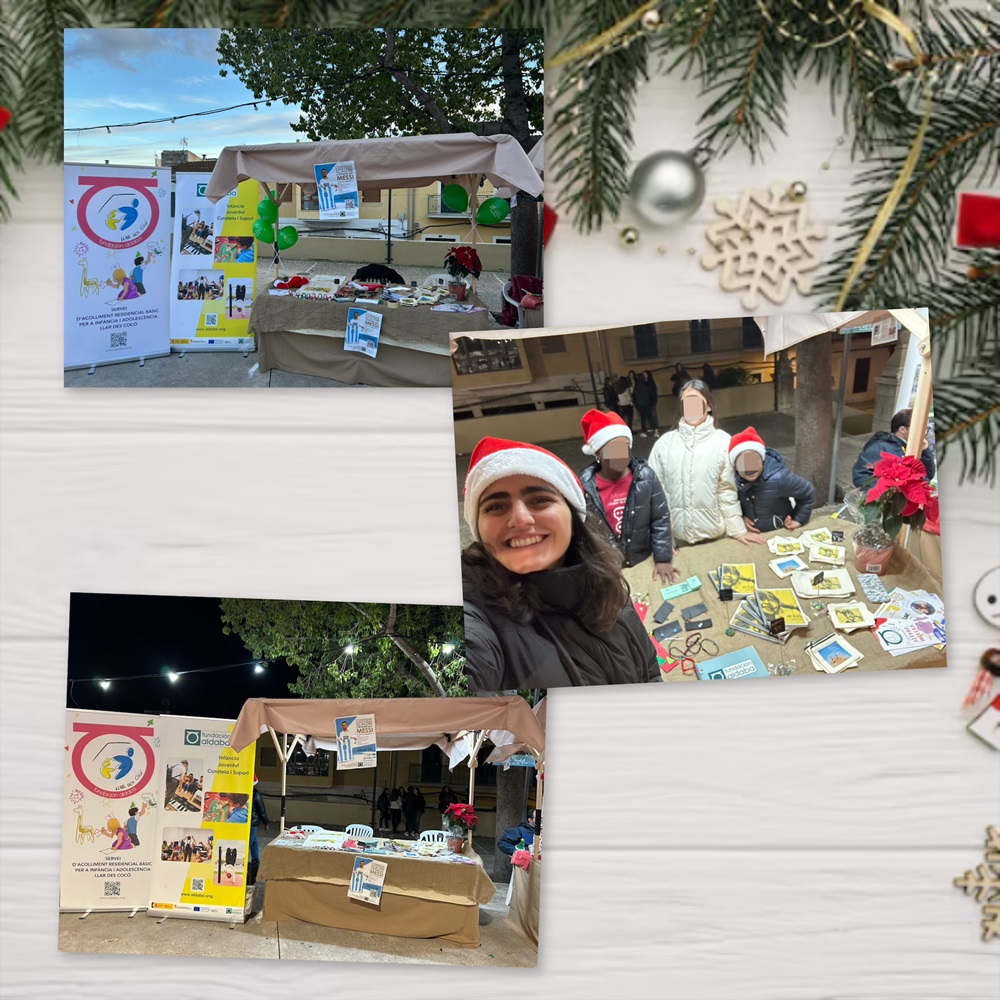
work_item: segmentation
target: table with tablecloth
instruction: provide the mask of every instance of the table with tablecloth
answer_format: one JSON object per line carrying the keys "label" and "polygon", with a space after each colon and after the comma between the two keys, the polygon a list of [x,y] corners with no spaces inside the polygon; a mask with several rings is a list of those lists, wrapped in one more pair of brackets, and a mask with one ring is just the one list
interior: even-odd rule
{"label": "table with tablecloth", "polygon": [[535,858],[530,863],[528,869],[513,865],[511,869],[512,889],[508,916],[508,920],[537,947],[539,936],[539,907],[541,872],[541,859]]}
{"label": "table with tablecloth", "polygon": [[[496,888],[484,869],[480,857],[468,848],[464,856],[474,862],[470,864],[444,858],[418,858],[399,855],[310,848],[285,839],[270,843],[263,849],[259,878],[265,882],[263,916],[268,922],[295,919],[338,928],[414,938],[439,938],[467,947],[479,946],[479,905],[491,901]],[[379,906],[348,898],[347,893],[355,858],[360,854],[388,865]]]}
{"label": "table with tablecloth", "polygon": [[[720,656],[749,645],[755,647],[765,665],[790,669],[791,674],[818,674],[804,648],[806,644],[835,631],[825,605],[860,600],[873,612],[878,604],[868,601],[858,582],[853,560],[852,536],[857,525],[835,517],[813,517],[803,528],[792,531],[780,530],[763,536],[778,535],[798,537],[804,532],[824,527],[844,533],[846,551],[846,567],[857,590],[852,596],[822,599],[822,609],[813,609],[814,599],[798,597],[799,604],[811,622],[806,628],[795,631],[784,645],[757,640],[737,630],[732,637],[724,634],[742,596],[735,594],[732,602],[721,602],[708,574],[722,563],[754,563],[758,588],[791,588],[791,578],[780,579],[767,564],[777,557],[763,544],[746,545],[731,537],[679,548],[674,560],[683,580],[697,575],[702,585],[700,589],[683,597],[670,599],[675,608],[666,620],[682,622],[681,611],[702,601],[713,626],[700,634],[718,644]],[[945,651],[931,646],[893,657],[869,630],[861,629],[851,633],[838,632],[863,655],[862,661],[842,673],[946,666]],[[897,587],[910,591],[922,589],[942,596],[941,580],[900,544],[895,549],[887,574],[880,578],[888,592]],[[653,558],[624,570],[632,593],[649,594],[649,609],[644,623],[649,633],[660,625],[652,619],[663,600],[660,594],[662,584],[651,581]],[[695,673],[686,673],[678,666],[663,675],[665,681],[697,680]],[[665,647],[683,648],[686,635],[684,631],[661,643]],[[835,568],[828,565],[809,563],[813,571]],[[700,661],[711,658],[703,652],[694,657]],[[808,551],[799,556],[808,562]]]}
{"label": "table with tablecloth", "polygon": [[[262,373],[276,367],[284,372],[317,376],[351,384],[397,387],[451,387],[451,365],[448,336],[455,332],[472,336],[490,328],[489,314],[478,296],[469,292],[466,303],[482,310],[470,313],[433,311],[429,305],[389,307],[388,303],[372,305],[271,295],[265,292],[254,299],[248,331],[256,337],[259,367]],[[379,346],[376,358],[344,349],[348,312],[351,307],[383,314]]]}

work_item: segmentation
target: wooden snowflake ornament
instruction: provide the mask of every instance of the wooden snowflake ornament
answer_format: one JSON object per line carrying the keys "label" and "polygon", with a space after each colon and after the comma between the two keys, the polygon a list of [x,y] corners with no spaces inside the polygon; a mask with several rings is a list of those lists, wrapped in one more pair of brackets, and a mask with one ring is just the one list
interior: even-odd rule
{"label": "wooden snowflake ornament", "polygon": [[793,197],[787,185],[775,183],[767,190],[750,189],[743,192],[737,205],[727,198],[719,199],[714,206],[723,219],[708,226],[705,235],[716,251],[704,254],[700,261],[707,271],[722,265],[721,286],[726,291],[745,291],[740,301],[747,310],[757,309],[761,294],[774,303],[784,303],[794,283],[800,293],[805,294],[812,288],[812,278],[808,274],[821,264],[812,246],[827,235],[825,225],[807,219],[805,206],[801,197]]}
{"label": "wooden snowflake ornament", "polygon": [[982,941],[987,942],[994,938],[1000,938],[1000,831],[991,825],[987,830],[987,837],[984,852],[984,863],[958,877],[953,879],[953,883],[982,906]]}

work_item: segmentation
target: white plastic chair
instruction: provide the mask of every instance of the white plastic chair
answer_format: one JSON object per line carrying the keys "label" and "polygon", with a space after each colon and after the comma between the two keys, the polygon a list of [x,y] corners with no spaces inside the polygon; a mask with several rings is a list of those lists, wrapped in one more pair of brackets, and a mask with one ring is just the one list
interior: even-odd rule
{"label": "white plastic chair", "polygon": [[446,841],[449,835],[446,831],[440,830],[428,830],[421,832],[419,839],[422,841],[429,841],[442,842]]}
{"label": "white plastic chair", "polygon": [[517,312],[517,321],[516,328],[521,329],[525,328],[525,320],[524,309],[521,305],[519,300],[515,300],[510,294],[513,284],[512,278],[508,278],[504,285],[502,294],[505,301],[515,307]]}
{"label": "white plastic chair", "polygon": [[287,832],[302,831],[307,833],[318,832],[325,832],[325,828],[319,825],[307,824],[295,824],[287,828]]}
{"label": "white plastic chair", "polygon": [[363,824],[352,824],[347,826],[346,830],[346,834],[353,837],[360,837],[364,838],[373,836],[373,827]]}
{"label": "white plastic chair", "polygon": [[513,871],[512,870],[507,893],[505,903],[509,908],[511,900],[513,891],[514,881]]}

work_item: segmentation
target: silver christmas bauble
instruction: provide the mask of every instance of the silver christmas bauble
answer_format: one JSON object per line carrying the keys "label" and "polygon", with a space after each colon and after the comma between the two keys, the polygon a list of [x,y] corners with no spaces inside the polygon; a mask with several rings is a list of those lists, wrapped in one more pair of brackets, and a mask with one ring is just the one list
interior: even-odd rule
{"label": "silver christmas bauble", "polygon": [[683,221],[692,216],[703,202],[705,193],[705,179],[701,169],[688,154],[676,151],[660,151],[645,158],[636,167],[631,178],[630,195],[633,210],[648,223],[658,226],[669,226]]}

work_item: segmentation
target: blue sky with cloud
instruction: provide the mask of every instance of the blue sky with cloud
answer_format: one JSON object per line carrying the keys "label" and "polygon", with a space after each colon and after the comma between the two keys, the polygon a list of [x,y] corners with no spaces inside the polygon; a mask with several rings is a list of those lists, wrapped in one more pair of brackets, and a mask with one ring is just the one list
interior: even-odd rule
{"label": "blue sky with cloud", "polygon": [[[216,49],[219,29],[89,29],[65,31],[64,124],[67,128],[110,125],[194,113],[253,101],[253,96],[235,76],[220,77]],[[294,141],[304,136],[291,130],[290,123],[299,119],[298,107],[276,103],[267,108],[262,102],[258,108],[240,108],[215,115],[147,125],[65,133],[64,154],[66,161],[154,166],[156,156],[165,149],[181,149],[184,137],[191,152],[213,158],[227,145]]]}

